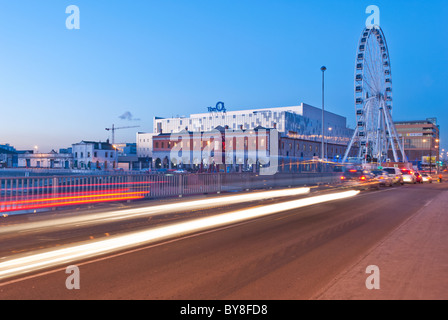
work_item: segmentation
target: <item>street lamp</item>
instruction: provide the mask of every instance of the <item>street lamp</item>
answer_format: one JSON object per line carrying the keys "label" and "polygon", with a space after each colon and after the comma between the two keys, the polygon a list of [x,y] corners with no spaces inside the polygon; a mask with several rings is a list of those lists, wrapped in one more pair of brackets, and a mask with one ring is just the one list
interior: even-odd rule
{"label": "street lamp", "polygon": [[324,72],[328,69],[324,66],[321,67],[322,75],[322,143],[321,148],[322,148],[321,152],[322,158],[323,160],[325,158],[324,141]]}
{"label": "street lamp", "polygon": [[331,143],[332,134],[331,136],[332,131],[332,127],[329,127],[328,130],[328,134],[329,136],[327,140],[326,147],[326,154],[328,159],[328,153],[329,155],[328,149],[328,145],[330,141]]}
{"label": "street lamp", "polygon": [[[438,173],[438,167],[437,156],[436,158],[436,170]],[[435,140],[436,144],[440,143],[439,142],[439,139],[437,139]],[[439,147],[439,145],[437,145],[435,147],[435,149],[438,149]],[[431,164],[431,160],[430,158],[430,162]],[[438,150],[435,151],[438,152]],[[437,153],[435,154],[437,155]]]}
{"label": "street lamp", "polygon": [[[430,137],[429,154],[429,160],[430,174],[432,174],[432,155],[433,141],[433,137]],[[428,141],[425,139],[423,139],[422,142],[425,143]],[[435,139],[435,142],[438,143],[439,143],[439,139]],[[437,145],[434,147],[437,149],[440,147]]]}

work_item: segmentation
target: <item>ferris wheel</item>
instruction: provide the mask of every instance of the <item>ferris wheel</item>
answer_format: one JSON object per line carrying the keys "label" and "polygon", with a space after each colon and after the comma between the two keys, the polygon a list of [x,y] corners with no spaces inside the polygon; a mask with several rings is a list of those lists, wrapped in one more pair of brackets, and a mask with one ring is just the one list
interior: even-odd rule
{"label": "ferris wheel", "polygon": [[406,157],[394,124],[392,120],[393,99],[391,66],[388,48],[383,30],[378,26],[363,29],[358,45],[355,62],[354,87],[354,94],[356,118],[356,128],[342,161],[346,162],[351,150],[355,145],[358,147],[357,160],[363,163],[382,163],[388,160],[388,149],[392,150],[394,161],[399,162],[397,147],[401,152],[401,162],[406,161]]}

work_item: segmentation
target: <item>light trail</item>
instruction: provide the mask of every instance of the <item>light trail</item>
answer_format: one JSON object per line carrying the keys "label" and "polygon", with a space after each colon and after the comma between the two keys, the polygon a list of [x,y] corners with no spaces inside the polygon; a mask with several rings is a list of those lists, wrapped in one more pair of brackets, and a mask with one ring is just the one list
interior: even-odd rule
{"label": "light trail", "polygon": [[[75,204],[77,199],[102,198],[112,197],[116,197],[120,198],[121,196],[146,194],[150,191],[126,192],[122,190],[116,191],[112,190],[111,192],[89,193],[85,195],[79,195],[65,196],[63,197],[58,195],[57,197],[41,198],[37,198],[29,200],[24,200],[5,202],[2,203],[3,206],[13,205],[33,203],[50,202],[55,202],[53,203],[49,203],[53,206],[57,206],[65,203],[66,200],[72,200]],[[39,208],[38,204],[35,208]],[[22,206],[19,210],[23,210]],[[33,205],[29,207],[34,208]]]}
{"label": "light trail", "polygon": [[[0,213],[5,213],[56,207],[80,204],[96,203],[100,202],[99,197],[105,198],[107,202],[140,199],[145,197],[151,191],[137,191],[143,188],[148,189],[151,184],[160,184],[168,182],[166,181],[155,182],[149,181],[140,181],[104,183],[80,184],[67,184],[61,183],[53,185],[38,186],[30,185],[29,181],[26,183],[22,182],[22,186],[8,187],[6,183],[4,188],[0,187]],[[55,187],[59,190],[73,190],[70,192],[55,192]],[[100,188],[109,190],[94,190]],[[89,191],[84,191],[84,189],[94,189]],[[93,199],[90,201],[86,200],[89,198]],[[16,181],[16,185],[20,184]]]}
{"label": "light trail", "polygon": [[98,224],[112,221],[129,219],[140,217],[147,217],[160,214],[164,214],[179,211],[184,212],[188,210],[200,209],[204,209],[211,206],[215,206],[260,200],[282,197],[303,195],[310,193],[310,188],[293,188],[280,190],[257,192],[253,193],[228,196],[222,196],[198,200],[186,201],[147,207],[112,211],[78,216],[74,217],[61,218],[53,219],[45,221],[31,222],[8,226],[0,227],[0,235],[10,233],[37,230],[43,231],[46,229],[56,230],[54,229],[70,228],[74,225],[81,226]]}
{"label": "light trail", "polygon": [[[56,203],[51,202],[49,203],[36,205],[22,206],[20,210],[34,210],[46,208],[51,208],[57,206],[57,207],[68,206],[83,204],[83,205],[90,204],[108,202],[143,199],[145,195],[140,195],[148,192],[135,192],[133,193],[109,194],[102,195],[95,199],[68,201],[70,199],[68,198],[62,202],[54,202]],[[86,198],[91,198],[95,196],[86,196]],[[6,210],[1,212],[10,212]]]}
{"label": "light trail", "polygon": [[106,239],[87,242],[76,245],[67,245],[61,248],[44,250],[38,253],[25,256],[13,257],[6,261],[0,263],[0,280],[25,274],[38,271],[47,268],[55,267],[74,262],[118,251],[167,239],[205,230],[270,215],[281,212],[321,203],[348,198],[356,195],[361,191],[348,191],[338,193],[316,196],[270,205],[225,213],[210,217],[196,219],[191,221],[176,223],[166,226],[114,236]]}

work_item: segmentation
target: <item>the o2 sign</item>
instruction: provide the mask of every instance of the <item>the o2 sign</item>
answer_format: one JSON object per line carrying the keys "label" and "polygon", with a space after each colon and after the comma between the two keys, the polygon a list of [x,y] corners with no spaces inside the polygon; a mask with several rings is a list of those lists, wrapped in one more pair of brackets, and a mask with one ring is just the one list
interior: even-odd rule
{"label": "the o2 sign", "polygon": [[218,102],[215,107],[208,107],[208,111],[211,112],[221,112],[225,113],[226,111],[225,107],[223,102]]}

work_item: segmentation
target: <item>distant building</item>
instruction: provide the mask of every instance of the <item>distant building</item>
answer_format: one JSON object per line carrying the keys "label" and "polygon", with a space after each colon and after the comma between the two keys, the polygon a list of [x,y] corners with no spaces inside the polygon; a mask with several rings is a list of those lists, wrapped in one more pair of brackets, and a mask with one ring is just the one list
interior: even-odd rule
{"label": "distant building", "polygon": [[158,133],[150,133],[138,132],[136,137],[137,149],[137,156],[140,158],[152,158],[153,144],[153,136],[160,134]]}
{"label": "distant building", "polygon": [[[205,132],[182,131],[176,134],[163,133],[153,136],[153,159],[152,168],[157,169],[184,169],[198,171],[240,172],[247,171],[259,172],[262,167],[277,166],[279,172],[293,172],[306,170],[303,161],[317,159],[321,148],[321,142],[294,138],[278,135],[271,135],[272,128],[259,127],[248,130],[232,130],[219,126],[213,130]],[[346,146],[340,144],[328,143],[326,147],[328,156],[335,159],[342,159],[345,152]],[[271,141],[273,137],[277,137],[278,141]]]}
{"label": "distant building", "polygon": [[11,167],[13,167],[14,163],[15,163],[17,158],[16,153],[17,153],[14,147],[13,147],[8,144],[3,144],[1,145],[0,146],[0,168]]}
{"label": "distant building", "polygon": [[394,122],[398,134],[405,151],[406,156],[409,162],[416,166],[418,165],[423,169],[429,169],[429,163],[434,171],[439,160],[439,143],[440,129],[436,118],[429,118],[425,120],[404,121]]}
{"label": "distant building", "polygon": [[73,159],[71,154],[58,153],[53,150],[49,153],[36,153],[28,151],[21,153],[17,155],[19,168],[34,168],[57,169],[70,169],[73,165]]}
{"label": "distant building", "polygon": [[159,134],[155,133],[138,132],[136,136],[136,149],[139,165],[138,163],[139,168],[144,169],[153,168],[153,137]]}
{"label": "distant building", "polygon": [[68,148],[63,148],[59,149],[59,153],[62,154],[72,154],[72,148],[70,147]]}
{"label": "distant building", "polygon": [[[198,114],[193,114],[188,117],[166,118],[154,117],[154,133],[137,133],[137,153],[140,159],[145,158],[150,159],[153,168],[172,168],[174,164],[170,156],[173,145],[172,136],[184,131],[192,136],[196,133],[206,134],[216,130],[226,130],[228,135],[231,131],[247,133],[253,130],[262,129],[268,130],[275,129],[279,132],[279,146],[278,155],[284,167],[293,162],[322,158],[322,110],[303,103],[298,106],[220,112],[216,111]],[[345,117],[326,111],[324,111],[324,124],[325,158],[335,161],[342,160],[347,145],[353,134],[354,130],[347,127],[347,122]],[[231,170],[250,170],[255,164],[250,156],[245,156],[237,167],[234,161]]]}
{"label": "distant building", "polygon": [[[298,106],[266,108],[237,111],[213,112],[189,115],[191,117],[165,118],[155,117],[153,125],[154,129],[154,133],[176,133],[183,130],[195,132],[205,132],[210,131],[219,126],[226,127],[231,130],[248,130],[260,127],[277,129],[283,137],[288,137],[320,142],[322,138],[322,109],[303,103]],[[324,113],[324,133],[326,141],[330,141],[337,144],[347,145],[355,130],[347,128],[347,122],[345,117],[326,111]]]}
{"label": "distant building", "polygon": [[17,150],[14,147],[8,144],[0,144],[0,151],[7,151],[14,152]]}
{"label": "distant building", "polygon": [[136,170],[141,168],[138,158],[137,153],[137,143],[119,143],[114,145],[118,153],[118,168],[125,171],[129,171]]}
{"label": "distant building", "polygon": [[78,169],[95,170],[95,169],[102,170],[111,170],[117,168],[118,158],[118,152],[114,146],[108,142],[81,141],[81,142],[72,145],[72,149],[74,162],[73,166]]}
{"label": "distant building", "polygon": [[137,155],[137,144],[135,143],[115,143],[114,146],[118,153],[118,156],[135,155]]}

